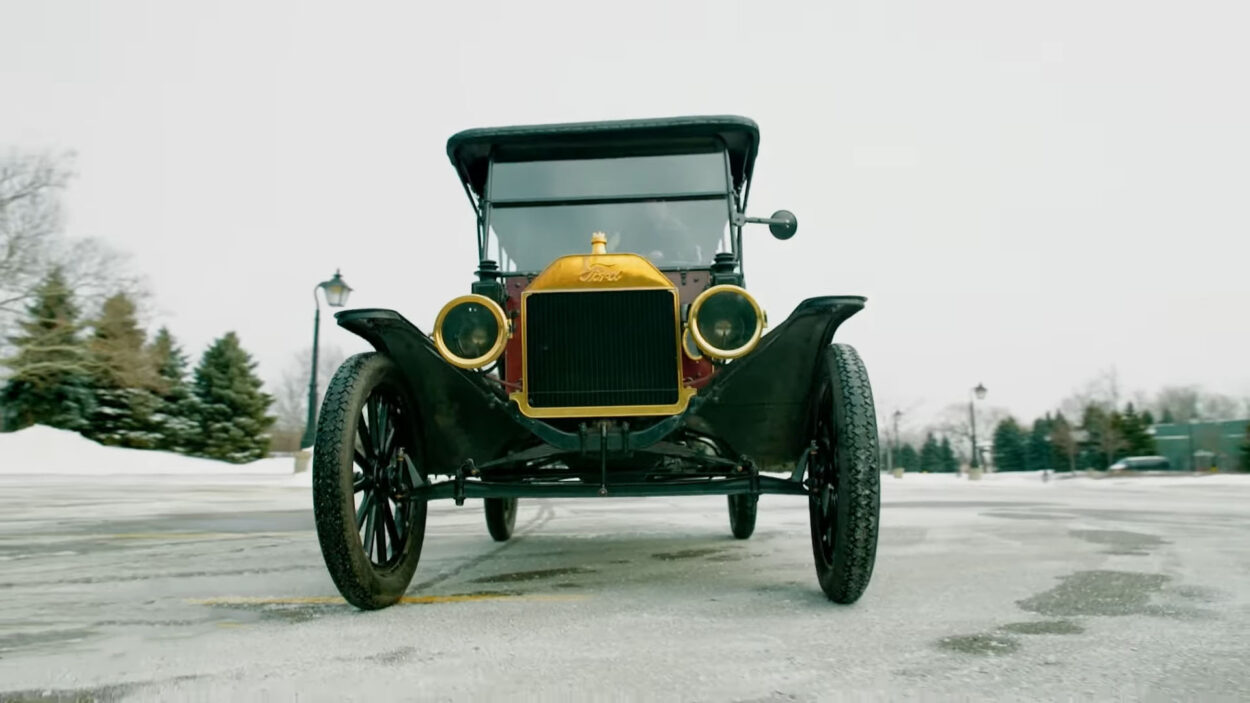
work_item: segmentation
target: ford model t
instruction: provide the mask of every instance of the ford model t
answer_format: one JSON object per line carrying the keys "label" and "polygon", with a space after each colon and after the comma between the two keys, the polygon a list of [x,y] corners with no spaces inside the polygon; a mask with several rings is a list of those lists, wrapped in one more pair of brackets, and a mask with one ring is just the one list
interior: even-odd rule
{"label": "ford model t", "polygon": [[838,325],[864,307],[862,296],[810,297],[766,333],[767,317],[745,285],[741,254],[752,223],[767,224],[778,240],[793,236],[798,221],[786,210],[764,219],[744,214],[760,138],[755,122],[740,117],[701,117],[466,130],[450,138],[446,150],[476,214],[479,266],[467,293],[451,295],[427,334],[393,310],[361,309],[338,313],[338,324],[368,341],[377,350],[350,358],[339,368],[326,392],[316,433],[313,474],[315,520],[323,556],[338,590],[358,608],[384,608],[402,597],[420,560],[429,500],[483,498],[487,530],[495,540],[507,540],[513,531],[518,499],[613,496],[727,495],[730,531],[743,540],[752,534],[761,493],[807,496],[817,579],[830,600],[848,604],[861,597],[874,567],[879,511],[878,442],[872,394],[863,364],[852,347],[831,342]]}

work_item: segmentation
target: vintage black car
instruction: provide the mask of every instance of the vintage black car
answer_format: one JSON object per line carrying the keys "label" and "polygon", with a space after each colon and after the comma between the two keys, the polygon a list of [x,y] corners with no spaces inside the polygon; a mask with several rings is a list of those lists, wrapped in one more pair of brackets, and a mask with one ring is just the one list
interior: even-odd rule
{"label": "vintage black car", "polygon": [[451,295],[428,335],[391,309],[358,309],[337,313],[338,323],[377,349],[344,361],[326,391],[316,433],[313,473],[315,519],[323,557],[336,585],[347,601],[363,609],[383,608],[401,599],[418,565],[430,500],[482,498],[489,535],[499,541],[510,539],[520,498],[726,494],[731,532],[742,540],[753,534],[760,493],[808,496],[815,567],[821,588],[833,602],[852,603],[862,596],[874,567],[879,515],[878,441],[873,400],[866,370],[852,346],[831,343],[837,327],[865,305],[860,296],[809,297],[766,334],[767,318],[745,286],[741,254],[749,223],[767,224],[778,240],[794,236],[798,221],[786,210],[762,219],[744,215],[759,144],[758,125],[742,117],[718,116],[474,129],[451,136],[446,150],[476,214],[479,263],[467,295]]}

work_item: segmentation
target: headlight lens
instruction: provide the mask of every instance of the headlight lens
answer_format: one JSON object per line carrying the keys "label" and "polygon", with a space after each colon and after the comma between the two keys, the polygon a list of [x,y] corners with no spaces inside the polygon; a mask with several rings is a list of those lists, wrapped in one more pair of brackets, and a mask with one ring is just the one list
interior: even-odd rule
{"label": "headlight lens", "polygon": [[507,338],[507,325],[503,310],[495,301],[480,295],[466,295],[453,300],[443,307],[436,320],[434,334],[435,346],[447,361],[461,368],[475,369],[494,362],[502,354]]}
{"label": "headlight lens", "polygon": [[741,287],[729,285],[721,285],[710,288],[699,295],[691,305],[689,320],[689,329],[697,345],[707,356],[721,360],[736,359],[750,352],[758,342],[764,328],[764,315],[757,302]]}

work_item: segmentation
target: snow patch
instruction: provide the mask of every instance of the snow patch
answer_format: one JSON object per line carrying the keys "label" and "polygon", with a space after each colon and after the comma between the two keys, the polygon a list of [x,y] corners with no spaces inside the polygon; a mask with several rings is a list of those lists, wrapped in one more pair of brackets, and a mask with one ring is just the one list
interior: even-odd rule
{"label": "snow patch", "polygon": [[[245,464],[233,464],[216,460],[184,456],[175,453],[104,446],[74,432],[38,425],[15,432],[0,435],[0,475],[151,475],[155,474],[178,475],[292,475],[295,461],[291,458],[268,458]],[[302,475],[293,476],[301,483],[305,480]]]}
{"label": "snow patch", "polygon": [[882,484],[893,482],[930,485],[1005,486],[1074,486],[1104,488],[1140,487],[1159,488],[1182,486],[1250,486],[1250,473],[1196,473],[1179,471],[1147,475],[1123,476],[1110,473],[1091,475],[1081,471],[1074,475],[1067,472],[1051,472],[1046,481],[1041,471],[1003,472],[985,473],[979,481],[970,481],[966,477],[948,473],[935,473],[929,474],[908,472],[900,479],[894,479],[890,474],[882,474]]}

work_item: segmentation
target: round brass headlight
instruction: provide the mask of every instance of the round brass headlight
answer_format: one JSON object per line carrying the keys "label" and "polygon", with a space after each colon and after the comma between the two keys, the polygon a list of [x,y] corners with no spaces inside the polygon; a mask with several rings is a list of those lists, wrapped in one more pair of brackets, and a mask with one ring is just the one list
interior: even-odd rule
{"label": "round brass headlight", "polygon": [[689,314],[688,328],[695,343],[707,356],[719,360],[728,360],[740,358],[754,349],[762,334],[766,318],[757,302],[741,287],[730,285],[718,285],[705,290],[692,302]]}
{"label": "round brass headlight", "polygon": [[482,295],[472,294],[455,298],[444,306],[438,315],[434,326],[433,341],[440,354],[450,363],[460,368],[475,369],[485,366],[497,360],[505,348],[508,336],[508,327],[503,309],[494,301]]}

